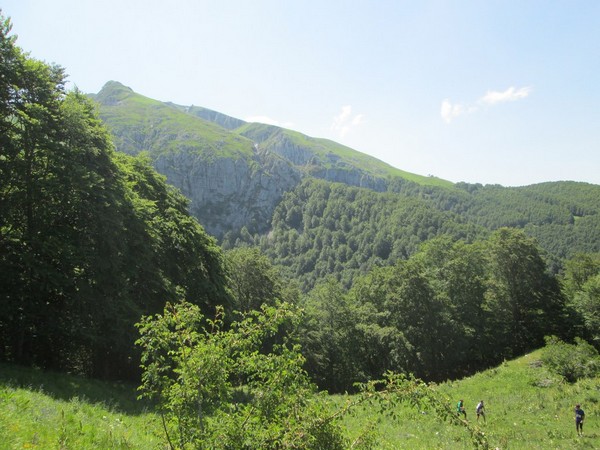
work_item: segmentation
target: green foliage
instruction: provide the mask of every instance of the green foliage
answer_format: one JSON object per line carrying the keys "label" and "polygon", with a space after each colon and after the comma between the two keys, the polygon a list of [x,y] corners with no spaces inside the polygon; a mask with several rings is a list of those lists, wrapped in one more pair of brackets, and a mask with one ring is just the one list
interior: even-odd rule
{"label": "green foliage", "polygon": [[108,133],[97,116],[95,106],[78,91],[66,93],[64,89],[65,76],[62,68],[45,64],[22,53],[9,33],[11,23],[2,17],[0,31],[0,53],[3,75],[0,79],[0,217],[0,297],[3,307],[0,311],[0,359],[105,377],[134,377],[138,371],[134,344],[136,333],[134,325],[142,314],[161,311],[166,299],[175,299],[183,295],[207,312],[214,311],[214,305],[228,303],[221,251],[187,211],[187,200],[149,166],[147,159],[130,157],[114,152]]}
{"label": "green foliage", "polygon": [[600,346],[600,273],[591,277],[584,283],[579,291],[575,295],[573,299],[573,305],[575,309],[580,315],[582,319],[586,334],[589,335],[596,347]]}
{"label": "green foliage", "polygon": [[394,266],[373,268],[367,275],[356,278],[351,290],[345,290],[339,282],[331,281],[310,291],[305,302],[305,318],[300,336],[309,372],[321,388],[336,392],[353,389],[350,380],[363,381],[381,378],[385,372],[410,373],[429,382],[465,376],[540,346],[546,333],[568,336],[571,332],[564,300],[556,278],[548,273],[536,243],[521,231],[503,228],[496,231],[486,240],[469,244],[444,236],[429,241],[416,253],[406,260],[398,260]]}
{"label": "green foliage", "polygon": [[583,337],[593,344],[596,348],[600,348],[600,322],[599,318],[600,292],[600,253],[579,253],[567,261],[561,279],[570,314],[569,320],[572,324],[573,336]]}
{"label": "green foliage", "polygon": [[585,283],[592,277],[600,273],[600,253],[578,253],[565,262],[565,267],[563,277],[563,282],[567,295],[572,298],[578,292],[582,290]]}
{"label": "green foliage", "polygon": [[229,282],[228,286],[232,293],[233,301],[232,307],[235,312],[244,314],[254,310],[260,310],[263,304],[273,306],[279,301],[296,303],[300,293],[290,281],[286,282],[278,270],[264,254],[257,248],[240,247],[227,251],[225,256]]}
{"label": "green foliage", "polygon": [[224,330],[221,318],[206,321],[197,307],[186,303],[167,305],[163,314],[144,318],[139,325],[141,336],[138,343],[143,349],[142,364],[143,371],[141,390],[142,396],[156,401],[160,412],[164,418],[166,438],[172,448],[252,449],[256,448],[343,449],[343,439],[339,429],[325,416],[326,412],[302,367],[304,361],[297,347],[286,339],[282,344],[274,345],[270,352],[259,352],[266,338],[278,332],[279,328],[290,321],[297,322],[297,316],[290,307],[284,304],[274,307],[263,306],[261,312],[252,313],[243,321],[234,323],[231,329]]}
{"label": "green foliage", "polygon": [[[346,296],[341,286],[334,279],[329,279],[312,290],[302,303],[305,312],[300,328],[299,337],[306,360],[306,367],[313,380],[321,387],[333,392],[341,392],[351,389],[354,382],[367,380],[363,371],[365,365],[363,359],[366,355],[361,350],[365,344],[359,325],[361,321],[357,305],[350,297]],[[370,355],[373,359],[376,355]]]}
{"label": "green foliage", "polygon": [[394,418],[400,405],[407,404],[416,409],[430,412],[441,420],[465,427],[471,435],[472,441],[477,448],[489,448],[484,434],[456,416],[449,401],[426,384],[411,377],[387,373],[384,379],[358,385],[359,394],[340,409],[332,411],[326,407],[302,368],[304,361],[297,347],[287,340],[267,353],[260,352],[261,343],[267,336],[276,332],[285,321],[297,321],[298,317],[286,304],[274,308],[264,306],[260,313],[254,313],[228,330],[223,329],[221,319],[205,321],[197,307],[184,303],[168,305],[163,314],[144,318],[139,325],[141,336],[137,343],[143,348],[141,397],[154,400],[163,418],[165,437],[171,448],[207,448],[222,449],[286,448],[309,449],[373,448],[374,441],[367,425],[350,446],[339,426],[338,421],[364,404],[379,405],[381,412]]}
{"label": "green foliage", "polygon": [[287,194],[274,212],[272,223],[273,231],[267,236],[260,238],[260,247],[277,264],[288,268],[289,275],[300,280],[302,289],[309,290],[317,281],[332,274],[348,288],[357,275],[366,273],[370,268],[384,264],[391,264],[416,252],[422,242],[442,234],[448,234],[458,238],[472,239],[478,235],[483,234],[483,230],[464,223],[459,215],[451,212],[438,210],[429,203],[418,198],[392,193],[378,193],[370,190],[313,180],[305,180],[292,192]]}
{"label": "green foliage", "polygon": [[573,383],[583,378],[592,378],[600,375],[600,356],[595,348],[580,338],[575,338],[575,344],[570,344],[563,341],[554,336],[546,337],[546,345],[541,358],[544,363],[552,372],[561,376],[569,383]]}
{"label": "green foliage", "polygon": [[[302,289],[308,291],[321,279],[333,275],[348,288],[355,278],[376,266],[391,265],[416,253],[421,244],[442,235],[449,235],[455,240],[461,239],[470,242],[488,237],[495,230],[506,227],[523,230],[527,236],[535,239],[543,250],[540,254],[552,272],[557,273],[565,259],[581,251],[592,252],[598,250],[600,212],[592,199],[600,195],[599,186],[577,183],[519,188],[505,188],[498,186],[482,186],[469,190],[465,188],[445,188],[424,186],[397,178],[391,180],[387,193],[310,179],[306,179],[292,191],[287,193],[274,211],[271,230],[268,235],[256,235],[245,242],[256,244],[278,265],[286,267],[290,275],[300,280]],[[227,240],[224,245],[235,245]],[[583,216],[575,216],[575,211]]]}
{"label": "green foliage", "polygon": [[494,327],[498,346],[505,346],[513,351],[513,356],[542,345],[544,334],[563,332],[557,329],[561,326],[562,313],[564,302],[556,279],[548,274],[537,243],[519,230],[503,228],[492,234],[488,248],[490,259],[490,286],[488,298],[490,311],[494,311]]}

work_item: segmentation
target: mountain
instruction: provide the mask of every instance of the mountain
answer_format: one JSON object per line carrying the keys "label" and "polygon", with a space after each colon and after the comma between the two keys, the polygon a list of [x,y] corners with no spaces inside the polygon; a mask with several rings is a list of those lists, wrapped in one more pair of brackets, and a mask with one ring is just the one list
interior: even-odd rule
{"label": "mountain", "polygon": [[99,104],[100,115],[111,131],[118,150],[133,155],[145,152],[150,156],[156,169],[167,177],[168,182],[177,187],[190,199],[190,210],[200,221],[209,233],[221,238],[227,231],[245,228],[252,232],[264,232],[269,229],[272,213],[285,192],[290,191],[307,176],[380,191],[387,190],[390,179],[399,177],[425,185],[451,186],[451,183],[434,177],[423,177],[396,169],[376,159],[329,140],[312,138],[297,132],[269,125],[245,122],[205,108],[164,103],[143,96],[118,82],[112,81],[106,84],[98,94],[92,96]]}
{"label": "mountain", "polygon": [[93,98],[98,102],[100,115],[112,133],[117,150],[131,154],[146,153],[160,172],[190,200],[190,211],[210,233],[220,239],[225,248],[243,244],[258,245],[279,265],[286,267],[306,290],[323,277],[333,273],[349,285],[356,274],[363,273],[374,265],[389,264],[412,255],[423,242],[444,234],[468,241],[483,238],[499,227],[518,227],[538,240],[553,271],[559,271],[563,261],[580,252],[600,252],[600,186],[569,181],[544,183],[521,187],[457,183],[405,172],[362,153],[329,140],[310,137],[298,132],[270,125],[246,122],[206,108],[165,103],[142,96],[117,82],[110,81]]}

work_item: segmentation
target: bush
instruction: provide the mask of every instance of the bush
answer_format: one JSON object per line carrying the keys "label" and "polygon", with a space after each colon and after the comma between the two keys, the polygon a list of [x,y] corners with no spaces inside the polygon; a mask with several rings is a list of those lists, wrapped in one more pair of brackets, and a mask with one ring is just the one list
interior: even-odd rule
{"label": "bush", "polygon": [[590,378],[600,374],[600,357],[596,349],[591,345],[585,341],[579,338],[575,338],[575,344],[566,343],[555,336],[550,336],[545,338],[546,346],[542,355],[542,361],[550,371],[562,377],[568,382],[573,383],[582,378]]}
{"label": "bush", "polygon": [[196,306],[186,303],[168,304],[163,314],[144,318],[139,325],[141,336],[137,343],[142,347],[142,396],[156,402],[164,423],[165,437],[171,449],[303,449],[342,450],[345,444],[341,430],[325,408],[303,368],[304,360],[298,347],[284,340],[284,344],[274,345],[270,353],[262,352],[264,342],[277,333],[284,324],[298,320],[297,315],[289,306],[263,307],[262,311],[249,313],[245,319],[235,323],[227,331],[223,327],[222,315],[212,322],[205,319]]}

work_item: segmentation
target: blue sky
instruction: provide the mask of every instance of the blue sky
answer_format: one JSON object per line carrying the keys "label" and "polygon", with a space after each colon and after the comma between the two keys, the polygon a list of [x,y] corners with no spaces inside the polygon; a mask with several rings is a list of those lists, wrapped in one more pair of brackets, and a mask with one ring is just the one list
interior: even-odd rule
{"label": "blue sky", "polygon": [[511,186],[527,185],[546,181],[573,180],[600,184],[600,0],[561,1],[493,0],[470,1],[204,0],[52,0],[5,0],[1,7],[4,15],[11,17],[18,45],[34,57],[64,66],[71,82],[85,92],[98,92],[107,80],[117,80],[148,97],[182,104],[204,106],[241,119],[271,123],[291,128],[312,136],[332,139],[407,171],[454,181]]}

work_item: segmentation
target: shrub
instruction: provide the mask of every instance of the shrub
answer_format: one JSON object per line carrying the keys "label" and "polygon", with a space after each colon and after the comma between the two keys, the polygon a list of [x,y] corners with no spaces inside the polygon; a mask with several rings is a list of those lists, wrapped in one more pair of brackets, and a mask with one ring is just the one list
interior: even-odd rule
{"label": "shrub", "polygon": [[235,323],[226,331],[221,317],[211,321],[206,320],[196,306],[186,303],[174,305],[168,304],[163,314],[144,318],[139,325],[141,336],[137,343],[142,347],[142,375],[141,395],[156,402],[164,424],[165,437],[171,449],[311,449],[334,450],[343,449],[345,444],[341,430],[330,417],[303,368],[304,360],[298,347],[288,342],[274,346],[269,353],[262,351],[264,342],[278,332],[281,326],[297,319],[297,315],[289,306],[263,307],[262,311],[251,313],[242,321]]}
{"label": "shrub", "polygon": [[596,349],[591,345],[585,341],[579,338],[575,338],[575,344],[570,344],[565,342],[554,336],[545,337],[546,347],[542,355],[542,361],[550,371],[561,376],[570,383],[572,383],[582,378],[589,378],[600,374],[600,357]]}

